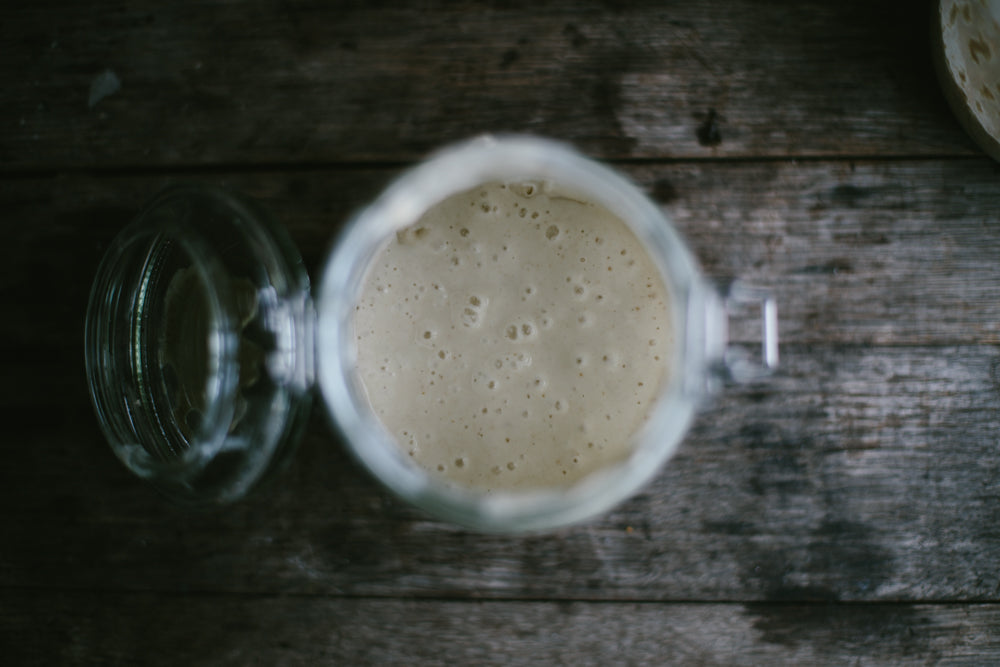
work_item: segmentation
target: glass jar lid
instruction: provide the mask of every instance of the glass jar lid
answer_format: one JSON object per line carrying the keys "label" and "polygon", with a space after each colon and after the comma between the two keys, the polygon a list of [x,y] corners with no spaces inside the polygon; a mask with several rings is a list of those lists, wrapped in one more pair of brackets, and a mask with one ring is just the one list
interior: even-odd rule
{"label": "glass jar lid", "polygon": [[93,402],[102,428],[114,452],[133,473],[148,480],[174,500],[195,504],[225,503],[240,498],[288,456],[309,411],[312,379],[312,320],[308,278],[301,258],[284,230],[253,205],[220,189],[188,186],[162,191],[114,240],[101,262],[92,288],[85,329],[85,362]]}

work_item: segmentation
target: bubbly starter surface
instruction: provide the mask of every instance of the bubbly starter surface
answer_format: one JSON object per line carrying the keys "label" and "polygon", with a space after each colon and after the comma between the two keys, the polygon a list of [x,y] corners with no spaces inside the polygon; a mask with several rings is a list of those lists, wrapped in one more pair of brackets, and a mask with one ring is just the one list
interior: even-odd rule
{"label": "bubbly starter surface", "polygon": [[602,207],[566,196],[542,183],[487,184],[443,201],[381,248],[366,277],[355,320],[360,375],[375,413],[395,436],[402,449],[421,466],[456,483],[489,491],[564,486],[629,454],[631,436],[643,422],[666,377],[673,333],[668,308],[668,293],[654,264],[627,225]]}

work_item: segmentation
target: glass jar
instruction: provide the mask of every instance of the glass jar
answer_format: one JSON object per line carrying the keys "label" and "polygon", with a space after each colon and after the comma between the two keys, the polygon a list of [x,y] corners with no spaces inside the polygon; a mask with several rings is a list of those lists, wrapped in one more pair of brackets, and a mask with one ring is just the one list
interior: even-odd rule
{"label": "glass jar", "polygon": [[[297,254],[283,235],[234,198],[207,190],[174,191],[159,197],[113,246],[95,284],[88,321],[88,369],[97,412],[117,454],[131,469],[177,495],[192,497],[205,490],[213,501],[233,499],[252,487],[275,455],[290,448],[306,409],[313,375],[328,413],[354,457],[393,493],[436,516],[477,530],[507,532],[549,529],[595,516],[631,495],[651,479],[680,443],[699,404],[727,377],[739,380],[763,376],[777,364],[777,317],[774,299],[765,291],[737,285],[723,294],[708,284],[678,232],[655,204],[620,174],[554,141],[527,137],[482,137],[445,149],[400,176],[374,202],[351,219],[327,259],[316,298],[315,335],[307,284]],[[656,264],[667,290],[674,334],[666,363],[670,371],[646,423],[633,436],[629,455],[565,488],[512,492],[486,492],[453,484],[415,464],[374,413],[358,374],[353,317],[371,262],[386,242],[445,199],[488,182],[550,182],[610,211],[627,224]],[[202,301],[208,325],[196,331],[195,339],[208,341],[203,357],[212,363],[186,383],[199,388],[198,400],[182,399],[165,377],[170,337],[161,332],[171,319],[157,314],[171,298],[171,276],[186,270]],[[727,343],[727,303],[760,302],[763,324],[762,362],[751,362]],[[223,452],[241,452],[239,471],[223,493],[200,481]],[[238,406],[256,386],[244,380],[248,358],[256,358],[257,382],[271,391],[262,393],[259,413]],[[246,325],[247,279],[258,293],[257,303],[272,305],[271,316],[258,311],[260,325]],[[184,260],[161,277],[160,239],[167,239]],[[214,241],[239,242],[241,267],[226,262],[227,247]],[[180,214],[178,207],[191,195],[214,203]],[[177,425],[180,410],[199,409],[187,431]],[[208,233],[218,223],[205,224],[207,213],[227,229]],[[270,263],[270,269],[250,269],[253,262]],[[218,215],[217,206],[240,211]],[[274,336],[249,335],[259,329]]]}
{"label": "glass jar", "polygon": [[[740,380],[759,377],[777,364],[777,318],[775,302],[768,292],[737,285],[723,296],[705,281],[686,245],[660,209],[619,173],[553,141],[519,137],[497,138],[485,137],[446,149],[399,177],[378,199],[351,221],[329,258],[319,286],[317,344],[318,380],[327,408],[356,458],[397,495],[433,514],[475,529],[490,531],[541,530],[579,521],[600,513],[628,497],[649,481],[675,450],[689,426],[697,405],[727,376]],[[633,437],[631,455],[567,488],[526,492],[483,492],[457,487],[415,465],[374,414],[356,374],[357,352],[351,321],[370,262],[388,238],[417,221],[429,208],[455,194],[494,182],[546,181],[607,209],[626,223],[654,260],[668,289],[675,333],[668,366],[673,369],[646,424]],[[727,344],[727,301],[760,301],[763,320],[763,366],[756,365]]]}
{"label": "glass jar", "polygon": [[238,500],[289,457],[311,408],[313,376],[313,323],[308,278],[300,256],[284,230],[253,205],[219,189],[189,186],[171,188],[158,195],[114,240],[101,262],[91,293],[85,328],[85,361],[91,394],[99,422],[115,454],[130,470],[178,502],[201,505]]}

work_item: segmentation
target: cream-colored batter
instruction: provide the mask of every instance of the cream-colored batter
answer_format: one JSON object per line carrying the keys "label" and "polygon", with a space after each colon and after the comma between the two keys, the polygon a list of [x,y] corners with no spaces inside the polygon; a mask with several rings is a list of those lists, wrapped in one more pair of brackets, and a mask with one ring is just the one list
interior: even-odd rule
{"label": "cream-colored batter", "polygon": [[446,199],[384,245],[369,269],[355,318],[360,376],[374,411],[409,456],[426,469],[457,483],[486,490],[531,489],[564,486],[629,454],[632,434],[642,425],[665,379],[673,334],[668,307],[668,293],[654,264],[628,226],[604,208],[563,194],[546,183],[493,183]]}

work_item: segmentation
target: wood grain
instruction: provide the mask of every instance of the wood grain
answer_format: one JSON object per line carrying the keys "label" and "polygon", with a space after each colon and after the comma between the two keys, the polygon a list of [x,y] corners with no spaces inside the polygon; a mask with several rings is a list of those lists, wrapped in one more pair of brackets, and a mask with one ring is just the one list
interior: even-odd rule
{"label": "wood grain", "polygon": [[6,645],[5,657],[17,664],[69,664],[88,663],[145,665],[345,664],[476,665],[640,665],[685,664],[714,665],[808,664],[979,665],[1000,661],[1000,605],[854,605],[620,604],[366,600],[288,597],[57,593],[9,593],[0,612],[0,646]]}
{"label": "wood grain", "polygon": [[[1000,189],[1000,167],[985,159],[943,161],[734,163],[623,166],[624,171],[658,202],[678,226],[710,277],[736,277],[775,290],[779,302],[782,340],[788,343],[830,343],[912,345],[1000,342],[1000,226],[996,204]],[[8,214],[0,223],[8,237],[9,259],[0,265],[0,297],[10,305],[10,326],[0,332],[13,362],[42,363],[61,354],[76,360],[81,342],[66,329],[67,323],[81,330],[89,285],[104,247],[146,200],[168,183],[189,180],[218,184],[255,197],[288,229],[315,278],[344,220],[376,196],[398,170],[386,169],[342,169],[233,174],[208,172],[194,175],[92,176],[78,174],[0,181],[0,200]],[[740,341],[759,340],[759,327],[751,313],[734,320],[733,336]]]}
{"label": "wood grain", "polygon": [[[8,465],[0,468],[8,538],[0,548],[0,579],[7,585],[219,591],[675,600],[994,600],[1000,592],[998,573],[997,348],[995,196],[997,167],[980,159],[938,162],[668,165],[631,167],[628,172],[672,214],[711,274],[732,271],[778,290],[785,343],[783,373],[767,385],[729,390],[699,421],[677,457],[648,490],[596,523],[549,538],[482,538],[438,525],[388,497],[347,459],[322,419],[317,417],[291,470],[265,495],[230,510],[194,515],[171,508],[127,475],[105,448],[87,402],[80,339],[89,280],[103,247],[145,199],[175,176],[27,178],[0,182],[10,249],[0,268],[0,288],[10,316],[2,333],[5,369],[17,381],[0,389],[0,409],[17,436],[2,443]],[[392,170],[347,170],[202,175],[203,179],[253,194],[287,224],[314,271],[340,221],[384,186]],[[736,332],[753,341],[749,320]]]}
{"label": "wood grain", "polygon": [[[928,39],[929,10],[926,2],[850,0],[839,2],[697,2],[427,3],[419,8],[310,0],[90,3],[57,0],[6,6],[0,13],[0,76],[5,104],[0,105],[0,166],[1,170],[225,164],[286,164],[410,160],[443,143],[483,132],[535,132],[574,141],[590,153],[615,158],[692,158],[792,156],[979,155],[954,120],[934,82]],[[105,72],[114,72],[121,89],[95,102],[90,90]]]}
{"label": "wood grain", "polygon": [[[129,475],[105,448],[80,389],[59,389],[50,395],[50,420],[0,447],[6,464],[0,471],[0,502],[5,508],[4,539],[0,544],[0,585],[94,590],[333,594],[470,598],[746,601],[995,601],[1000,593],[1000,462],[995,451],[1000,409],[997,381],[1000,353],[994,346],[873,348],[866,346],[795,346],[786,352],[783,373],[765,385],[730,389],[703,413],[677,455],[648,488],[595,522],[544,536],[481,536],[438,523],[392,499],[350,461],[322,418],[316,417],[290,468],[255,498],[223,510],[198,513],[173,508]],[[42,406],[27,403],[7,413],[42,414]]]}
{"label": "wood grain", "polygon": [[[84,5],[61,0],[0,7],[0,265],[0,424],[0,662],[7,664],[893,664],[1000,664],[1000,286],[999,167],[982,157],[951,116],[932,75],[926,0],[663,2],[428,2],[418,6],[313,0],[142,0]],[[110,239],[158,189],[181,180],[213,183],[252,195],[288,228],[314,278],[344,219],[375,196],[400,169],[440,145],[482,132],[531,132],[563,139],[620,167],[664,208],[712,278],[738,277],[775,290],[780,303],[783,367],[769,382],[728,388],[705,406],[676,456],[638,495],[590,523],[543,535],[504,537],[474,534],[435,521],[389,496],[352,461],[318,408],[290,467],[252,498],[225,509],[197,512],[174,508],[126,472],[103,441],[89,403],[83,369],[82,326],[91,277]],[[733,321],[733,339],[749,350],[760,338],[753,312]],[[112,75],[121,87],[98,96],[93,84]]]}

